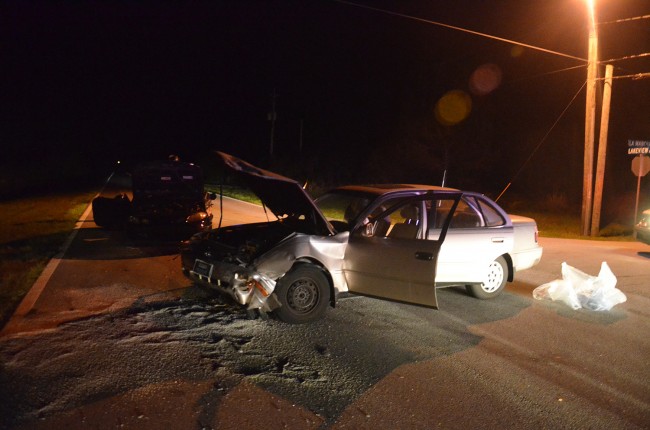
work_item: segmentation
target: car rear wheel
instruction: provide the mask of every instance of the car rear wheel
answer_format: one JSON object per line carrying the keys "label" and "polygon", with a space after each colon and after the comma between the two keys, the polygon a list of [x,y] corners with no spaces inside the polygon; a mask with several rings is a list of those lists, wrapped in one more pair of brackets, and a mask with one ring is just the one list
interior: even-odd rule
{"label": "car rear wheel", "polygon": [[319,320],[324,314],[329,302],[329,288],[327,279],[319,268],[307,265],[300,265],[293,269],[277,282],[275,293],[281,305],[274,313],[281,320],[288,323],[299,324]]}
{"label": "car rear wheel", "polygon": [[496,297],[502,293],[509,275],[508,270],[508,266],[504,258],[500,256],[488,265],[488,270],[485,277],[485,281],[481,284],[467,285],[466,288],[469,293],[475,297],[481,299],[490,299]]}

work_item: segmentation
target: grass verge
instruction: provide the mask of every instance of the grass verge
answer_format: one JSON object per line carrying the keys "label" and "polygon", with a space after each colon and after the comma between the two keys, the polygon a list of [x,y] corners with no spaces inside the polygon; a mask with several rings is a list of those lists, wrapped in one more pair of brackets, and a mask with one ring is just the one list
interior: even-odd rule
{"label": "grass verge", "polygon": [[618,224],[611,224],[600,230],[599,236],[593,237],[585,237],[581,235],[582,228],[580,216],[567,213],[555,213],[539,211],[531,212],[527,212],[517,211],[517,214],[529,217],[535,219],[541,237],[594,240],[634,241],[632,226],[625,226]]}
{"label": "grass verge", "polygon": [[0,267],[0,327],[4,326],[22,299],[32,286],[50,259],[58,253],[88,204],[96,193],[88,191],[48,196],[23,198],[0,202]]}
{"label": "grass verge", "polygon": [[216,193],[218,197],[221,191],[223,191],[223,195],[229,197],[240,200],[260,205],[262,204],[260,200],[250,191],[245,188],[237,186],[227,185],[219,186],[221,185],[214,185],[206,184],[205,188],[207,191]]}

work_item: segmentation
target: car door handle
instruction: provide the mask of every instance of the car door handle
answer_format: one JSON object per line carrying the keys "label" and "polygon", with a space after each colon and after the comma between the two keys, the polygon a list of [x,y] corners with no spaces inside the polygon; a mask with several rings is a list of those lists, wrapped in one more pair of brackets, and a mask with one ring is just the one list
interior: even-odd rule
{"label": "car door handle", "polygon": [[415,258],[419,260],[422,260],[429,261],[433,260],[433,253],[429,252],[423,252],[419,251],[415,253]]}
{"label": "car door handle", "polygon": [[497,238],[491,238],[492,243],[504,243],[504,238],[495,237]]}

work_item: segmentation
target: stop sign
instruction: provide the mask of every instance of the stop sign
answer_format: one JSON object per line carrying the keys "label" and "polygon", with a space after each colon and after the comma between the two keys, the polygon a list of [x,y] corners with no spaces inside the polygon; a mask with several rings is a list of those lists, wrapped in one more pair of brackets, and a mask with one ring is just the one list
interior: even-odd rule
{"label": "stop sign", "polygon": [[635,176],[645,176],[650,170],[650,158],[644,155],[640,155],[633,158],[631,168]]}

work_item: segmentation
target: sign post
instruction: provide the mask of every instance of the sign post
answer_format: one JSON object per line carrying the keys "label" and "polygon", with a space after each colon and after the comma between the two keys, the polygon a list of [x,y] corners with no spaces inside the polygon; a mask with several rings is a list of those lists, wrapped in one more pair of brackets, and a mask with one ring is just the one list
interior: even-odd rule
{"label": "sign post", "polygon": [[635,205],[633,224],[634,226],[636,224],[638,216],[638,210],[640,191],[640,185],[641,177],[645,176],[650,170],[650,157],[644,155],[650,153],[650,141],[640,141],[628,140],[628,154],[639,154],[634,157],[632,161],[631,170],[637,177],[637,185]]}

